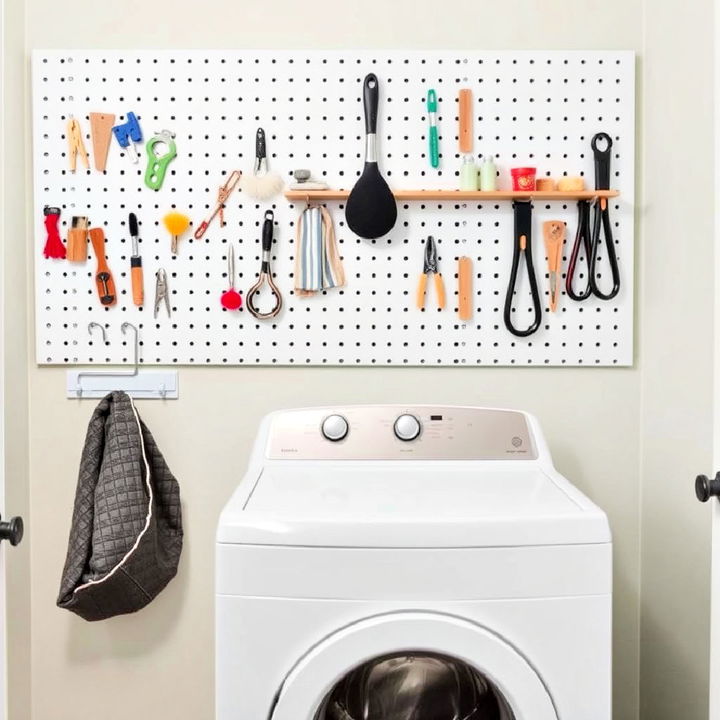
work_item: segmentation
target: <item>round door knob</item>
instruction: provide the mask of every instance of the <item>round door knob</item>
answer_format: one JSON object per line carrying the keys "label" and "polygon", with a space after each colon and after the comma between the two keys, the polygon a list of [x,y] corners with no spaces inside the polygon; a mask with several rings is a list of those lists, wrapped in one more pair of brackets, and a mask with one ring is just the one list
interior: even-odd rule
{"label": "round door knob", "polygon": [[416,439],[420,434],[422,427],[420,421],[414,416],[410,414],[402,414],[396,420],[394,426],[394,431],[397,438],[403,441],[411,441]]}
{"label": "round door knob", "polygon": [[713,496],[717,497],[720,496],[720,472],[718,472],[713,480],[702,474],[697,476],[695,482],[695,491],[697,499],[701,502],[705,503]]}
{"label": "round door knob", "polygon": [[328,440],[335,442],[342,440],[347,436],[349,429],[348,422],[343,416],[336,414],[328,416],[324,419],[321,427],[323,436]]}
{"label": "round door knob", "polygon": [[22,540],[24,532],[24,525],[21,517],[14,517],[5,522],[0,522],[0,542],[3,540],[8,540],[12,546],[17,546]]}

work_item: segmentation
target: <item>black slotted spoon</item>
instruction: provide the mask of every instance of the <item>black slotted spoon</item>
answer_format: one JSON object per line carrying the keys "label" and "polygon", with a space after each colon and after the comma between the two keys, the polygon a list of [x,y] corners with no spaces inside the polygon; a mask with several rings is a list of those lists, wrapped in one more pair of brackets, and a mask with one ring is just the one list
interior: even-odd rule
{"label": "black slotted spoon", "polygon": [[345,210],[346,221],[350,229],[361,238],[374,239],[387,234],[393,227],[397,218],[397,208],[396,201],[387,183],[381,175],[377,160],[377,140],[376,135],[379,98],[378,80],[375,74],[369,73],[363,81],[363,95],[366,131],[366,148],[364,168],[361,176],[357,181],[348,198]]}

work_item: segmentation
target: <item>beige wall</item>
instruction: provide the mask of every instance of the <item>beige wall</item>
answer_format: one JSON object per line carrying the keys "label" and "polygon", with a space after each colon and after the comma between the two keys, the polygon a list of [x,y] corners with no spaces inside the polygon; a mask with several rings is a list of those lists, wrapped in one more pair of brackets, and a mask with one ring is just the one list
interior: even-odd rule
{"label": "beige wall", "polygon": [[[181,482],[188,539],[179,576],[159,599],[139,615],[91,625],[53,607],[70,519],[79,454],[92,403],[64,400],[64,371],[29,366],[32,665],[32,720],[76,720],[78,707],[102,707],[106,720],[118,720],[142,708],[143,716],[212,719],[212,559],[214,527],[219,509],[240,477],[258,419],[269,409],[306,404],[387,401],[463,402],[525,408],[540,416],[559,468],[608,511],[615,536],[615,720],[636,720],[639,710],[640,512],[646,510],[645,524],[651,527],[655,510],[646,489],[641,509],[640,459],[650,462],[674,429],[672,405],[653,426],[654,436],[643,444],[640,420],[653,421],[660,407],[655,381],[665,381],[682,348],[666,349],[658,308],[670,305],[670,287],[699,297],[703,287],[690,289],[696,269],[688,252],[680,255],[680,273],[661,285],[643,271],[639,316],[648,323],[636,369],[335,369],[183,368],[180,401],[140,403],[140,409]],[[27,0],[26,49],[45,47],[433,47],[634,49],[642,53],[646,38],[641,0],[511,1],[492,3],[465,0],[442,6],[430,0],[370,0],[326,4],[322,12],[285,0],[268,3],[248,1],[126,0],[121,5],[75,0]],[[666,668],[648,655],[643,670],[644,687],[652,694],[661,682],[684,699],[689,686],[702,697],[707,680],[685,637],[666,635],[644,622],[643,632],[671,658],[676,647],[686,651],[676,675],[665,679]],[[638,216],[640,233],[655,254],[643,253],[643,262],[665,276],[671,269],[662,266],[678,237],[663,228],[661,210],[651,203]],[[693,392],[686,397],[674,381],[672,397],[684,410],[683,424],[702,419],[707,405],[700,396],[710,368],[702,363],[693,367]],[[645,92],[653,102],[652,125],[639,131],[663,147],[667,107],[659,103],[662,89],[659,77]],[[694,516],[686,500],[687,476],[664,471],[683,510],[684,531]],[[678,433],[683,460],[702,454],[704,438]],[[645,599],[648,613],[664,621],[673,610],[662,593]],[[646,39],[663,69],[672,61],[662,50],[663,28],[657,27]],[[695,310],[692,319],[683,318],[674,328],[688,344],[701,331]],[[701,701],[689,713],[664,714],[660,709],[645,718],[705,720]],[[19,686],[11,720],[27,718],[26,678]],[[701,595],[707,591],[705,571],[685,569],[683,577]],[[656,584],[661,566],[646,543],[646,582]],[[692,70],[695,54],[709,51],[703,36],[698,47],[671,59]],[[700,640],[707,621],[703,615],[685,623],[690,640]],[[681,77],[672,76],[694,116],[698,103]],[[690,141],[699,147],[708,138],[707,122],[699,121]],[[645,152],[646,173],[662,173],[660,157]],[[665,548],[669,541],[658,524],[653,533],[654,548]],[[706,229],[702,221],[688,213],[692,237]],[[21,304],[24,292],[13,279],[12,299]],[[673,144],[685,164],[692,155],[677,141]],[[708,547],[707,533],[696,532],[700,553]],[[659,348],[664,348],[661,366],[653,369]],[[669,108],[670,118],[679,123],[679,108]],[[649,187],[666,194],[657,179]],[[672,523],[669,507],[659,510]]]}

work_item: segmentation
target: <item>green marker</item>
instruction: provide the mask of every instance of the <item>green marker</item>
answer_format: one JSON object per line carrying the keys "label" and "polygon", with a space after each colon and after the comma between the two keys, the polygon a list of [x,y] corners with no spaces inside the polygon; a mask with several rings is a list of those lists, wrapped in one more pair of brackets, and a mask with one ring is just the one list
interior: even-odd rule
{"label": "green marker", "polygon": [[437,124],[437,97],[434,89],[429,89],[427,97],[427,105],[429,128],[429,154],[431,166],[435,168],[439,167],[439,142]]}

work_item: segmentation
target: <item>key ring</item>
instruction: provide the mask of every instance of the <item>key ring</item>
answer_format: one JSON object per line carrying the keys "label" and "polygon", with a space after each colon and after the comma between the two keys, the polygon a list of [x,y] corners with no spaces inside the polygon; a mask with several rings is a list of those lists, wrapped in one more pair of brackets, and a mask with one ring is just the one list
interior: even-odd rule
{"label": "key ring", "polygon": [[[273,281],[270,261],[273,238],[273,226],[274,216],[273,211],[269,210],[265,212],[262,234],[262,258],[260,275],[257,281],[249,290],[246,295],[246,306],[248,310],[256,319],[269,319],[277,316],[282,308],[282,297],[277,287]],[[274,308],[266,312],[261,312],[255,305],[254,300],[255,296],[266,283],[276,299]]]}

